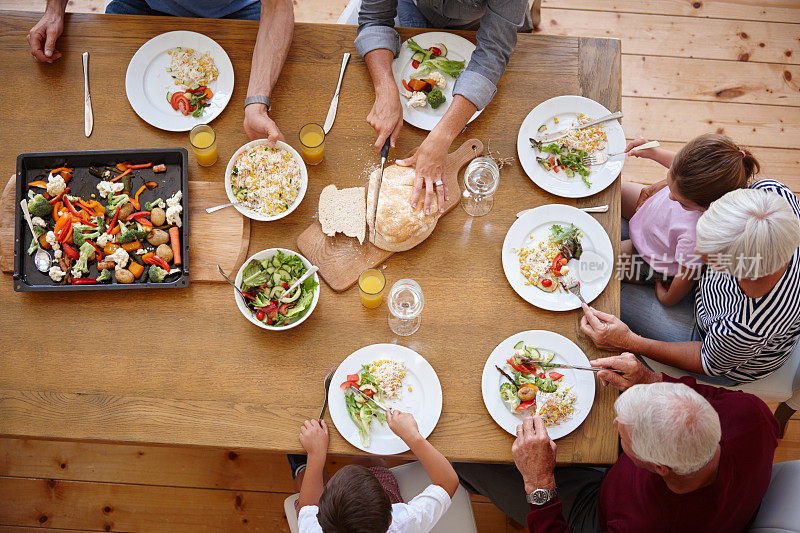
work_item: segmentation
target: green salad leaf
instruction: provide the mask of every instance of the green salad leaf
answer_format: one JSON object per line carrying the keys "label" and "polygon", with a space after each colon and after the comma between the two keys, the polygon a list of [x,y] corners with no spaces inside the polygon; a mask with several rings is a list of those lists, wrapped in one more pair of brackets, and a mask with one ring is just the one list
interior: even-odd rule
{"label": "green salad leaf", "polygon": [[242,284],[242,290],[245,291],[253,287],[259,286],[263,284],[267,281],[267,273],[262,268],[260,261],[256,260],[252,260],[243,271]]}

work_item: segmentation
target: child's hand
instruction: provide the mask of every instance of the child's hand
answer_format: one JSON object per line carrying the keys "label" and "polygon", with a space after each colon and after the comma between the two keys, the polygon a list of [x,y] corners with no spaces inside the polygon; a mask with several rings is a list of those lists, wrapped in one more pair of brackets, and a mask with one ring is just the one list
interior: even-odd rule
{"label": "child's hand", "polygon": [[324,420],[318,420],[306,420],[300,430],[299,439],[301,444],[309,456],[326,455],[329,441],[329,435],[327,426]]}
{"label": "child's hand", "polygon": [[389,428],[407,444],[420,435],[417,424],[413,416],[409,413],[393,410],[389,410],[387,413],[387,421]]}
{"label": "child's hand", "polygon": [[634,148],[643,144],[650,141],[643,138],[638,138],[634,140],[629,142],[626,147],[625,152],[629,155],[636,157],[640,157],[652,159],[655,157],[657,148],[649,148],[641,150],[630,151]]}

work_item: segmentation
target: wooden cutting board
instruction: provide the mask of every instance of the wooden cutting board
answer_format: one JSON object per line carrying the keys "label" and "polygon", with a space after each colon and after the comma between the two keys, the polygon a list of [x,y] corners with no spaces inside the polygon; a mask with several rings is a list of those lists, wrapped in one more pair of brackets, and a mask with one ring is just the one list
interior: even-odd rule
{"label": "wooden cutting board", "polygon": [[[250,234],[250,219],[244,217],[233,208],[221,210],[211,214],[205,212],[206,207],[229,202],[224,190],[224,184],[219,182],[189,181],[189,201],[190,233],[187,261],[192,282],[201,281],[226,282],[218,273],[216,265],[219,264],[227,273],[235,273],[246,258],[249,246]],[[15,195],[16,185],[16,178],[13,174],[0,196],[0,268],[3,272],[12,273],[14,266],[14,243],[15,235],[14,224],[16,201]]]}
{"label": "wooden cutting board", "polygon": [[[391,256],[394,252],[383,250],[366,241],[361,246],[356,239],[339,234],[334,237],[329,237],[323,233],[319,221],[316,221],[297,238],[298,251],[313,264],[319,267],[319,274],[334,291],[340,292],[348,289],[356,282],[360,273],[365,269],[377,266]],[[464,143],[455,151],[449,154],[445,170],[444,181],[449,192],[449,199],[445,205],[445,214],[460,203],[460,188],[458,176],[460,169],[474,158],[482,154],[484,149],[483,143],[477,139],[470,139]]]}

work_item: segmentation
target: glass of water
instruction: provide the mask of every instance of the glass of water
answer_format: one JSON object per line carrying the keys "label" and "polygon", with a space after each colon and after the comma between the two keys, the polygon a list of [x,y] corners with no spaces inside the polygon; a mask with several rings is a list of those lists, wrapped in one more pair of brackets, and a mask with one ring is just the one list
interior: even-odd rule
{"label": "glass of water", "polygon": [[489,213],[493,206],[493,195],[499,186],[499,167],[493,159],[486,157],[477,157],[470,162],[466,169],[464,176],[464,190],[461,197],[461,206],[470,216],[483,216]]}
{"label": "glass of water", "polygon": [[421,322],[421,314],[424,303],[424,297],[420,286],[416,281],[409,279],[401,279],[392,286],[388,299],[388,306],[390,313],[388,321],[390,329],[396,334],[402,336],[409,336],[419,329]]}

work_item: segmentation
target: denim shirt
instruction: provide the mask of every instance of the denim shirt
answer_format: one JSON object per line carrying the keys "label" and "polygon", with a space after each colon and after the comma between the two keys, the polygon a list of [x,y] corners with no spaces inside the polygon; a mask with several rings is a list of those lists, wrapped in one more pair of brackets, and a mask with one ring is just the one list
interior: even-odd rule
{"label": "denim shirt", "polygon": [[[417,7],[434,28],[477,29],[477,45],[465,70],[458,76],[452,94],[460,94],[474,104],[480,110],[489,104],[496,92],[496,86],[504,72],[517,41],[517,31],[528,31],[532,28],[529,15],[527,0],[416,0]],[[362,0],[359,14],[357,35],[355,42],[356,51],[361,56],[375,49],[388,49],[397,57],[400,50],[400,36],[393,28],[397,7],[397,0]]]}

